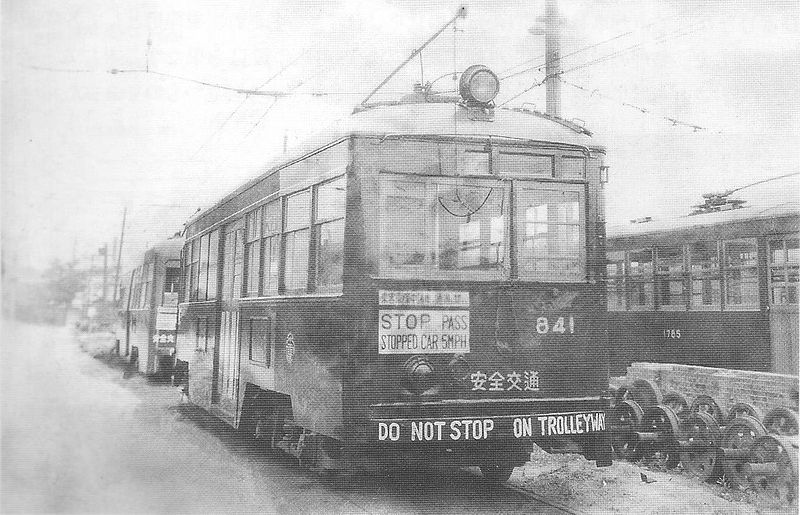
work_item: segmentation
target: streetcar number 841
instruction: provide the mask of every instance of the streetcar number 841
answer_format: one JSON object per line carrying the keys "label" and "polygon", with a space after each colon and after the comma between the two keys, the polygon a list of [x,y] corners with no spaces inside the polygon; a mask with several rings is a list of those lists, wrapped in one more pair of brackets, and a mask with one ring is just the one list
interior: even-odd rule
{"label": "streetcar number 841", "polygon": [[562,334],[567,333],[573,334],[575,331],[575,324],[573,316],[563,317],[564,316],[556,318],[540,317],[536,318],[536,329],[537,333],[542,334],[551,333],[549,332]]}

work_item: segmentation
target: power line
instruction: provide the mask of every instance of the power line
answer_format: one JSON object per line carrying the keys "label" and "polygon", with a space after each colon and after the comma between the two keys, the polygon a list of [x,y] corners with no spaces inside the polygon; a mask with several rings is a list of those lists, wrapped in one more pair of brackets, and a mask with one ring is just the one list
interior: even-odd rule
{"label": "power line", "polygon": [[[634,31],[627,31],[627,32],[619,34],[611,38],[589,45],[585,46],[565,55],[561,56],[554,60],[556,62],[593,48],[597,47],[623,37],[633,34]],[[542,63],[511,74],[502,76],[500,80],[505,80],[528,72],[540,68],[547,63]],[[514,66],[513,66],[505,71],[508,71],[512,69],[537,60],[545,56],[541,55]]]}
{"label": "power line", "polygon": [[698,22],[685,29],[680,29],[663,35],[651,41],[646,41],[618,50],[597,58],[577,65],[566,70],[562,70],[559,74],[560,75],[598,64],[635,51],[643,46],[653,44],[660,44],[672,39],[688,35],[697,31],[695,27],[703,23]]}
{"label": "power line", "polygon": [[133,73],[137,73],[150,74],[172,79],[179,80],[205,86],[234,92],[251,96],[255,96],[284,97],[290,94],[284,91],[263,91],[256,89],[250,89],[240,88],[214,83],[203,81],[196,79],[168,73],[145,69],[112,69],[108,72],[112,74]]}
{"label": "power line", "polygon": [[[192,155],[189,160],[194,159],[200,152],[204,148],[208,145],[211,141],[224,127],[241,108],[242,108],[249,98],[248,94],[227,117],[223,121],[214,131]],[[260,90],[280,75],[287,69],[295,63],[309,51],[306,49],[294,59],[285,65],[255,89]],[[274,104],[274,103],[268,108],[267,112]]]}
{"label": "power line", "polygon": [[[644,41],[619,50],[614,51],[598,58],[582,63],[567,70],[562,70],[559,74],[563,74],[583,68],[609,60],[633,51],[640,47],[651,44],[658,44],[673,38],[687,35],[697,30],[690,30],[703,22],[697,22],[684,29],[678,29],[662,35],[651,41]],[[617,35],[611,38],[578,49],[568,54],[561,56],[554,60],[557,62],[585,51],[629,35],[634,33],[634,31],[629,31]],[[501,81],[521,75],[540,68],[547,63],[541,63],[508,75],[500,77]],[[650,27],[656,23],[652,23],[642,28]],[[525,62],[533,61],[538,58],[534,58]],[[512,69],[520,65],[510,68]]]}
{"label": "power line", "polygon": [[501,107],[507,104],[526,93],[531,90],[544,84],[551,77],[546,75],[541,81],[533,84],[529,87],[523,90],[502,103],[497,106]]}
{"label": "power line", "polygon": [[[647,44],[657,44],[662,43],[670,39],[687,35],[696,31],[695,27],[703,22],[698,22],[685,29],[681,29],[667,33],[650,42],[641,42],[623,49],[615,51],[600,57],[577,65],[566,70],[562,70],[553,76],[560,78],[562,75],[607,61],[633,51]],[[541,82],[532,85],[501,104],[500,106],[504,105],[533,89],[545,83],[551,76],[545,76]],[[575,51],[567,56],[573,55],[579,51]],[[532,67],[525,71],[529,71],[537,67]],[[509,76],[500,80],[505,80]],[[603,44],[602,42],[595,45]],[[615,36],[612,40],[619,36]]]}
{"label": "power line", "polygon": [[[590,89],[574,83],[565,80],[559,76],[560,81],[565,84],[589,94],[590,98],[595,96],[609,100],[618,103],[623,106],[636,110],[643,114],[647,115],[670,122],[674,126],[682,126],[693,129],[694,132],[703,131],[710,131],[709,128],[701,126],[674,118],[653,113],[651,109],[620,100],[616,98],[603,94],[596,89]],[[721,131],[716,132],[721,133]]]}

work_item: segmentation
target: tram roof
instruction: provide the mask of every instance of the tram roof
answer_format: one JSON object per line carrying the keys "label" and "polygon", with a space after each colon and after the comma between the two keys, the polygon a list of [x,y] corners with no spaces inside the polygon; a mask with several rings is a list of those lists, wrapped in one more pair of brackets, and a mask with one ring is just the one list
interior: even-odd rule
{"label": "tram roof", "polygon": [[273,173],[282,166],[299,160],[335,142],[351,136],[403,137],[457,137],[483,139],[505,139],[520,142],[541,143],[559,146],[571,146],[605,153],[605,148],[590,131],[574,123],[531,110],[495,108],[491,116],[477,116],[474,110],[455,103],[415,102],[400,102],[367,106],[335,122],[332,126],[312,134],[288,153],[266,160],[266,167],[262,167],[263,172],[225,196],[208,208],[194,215],[187,221],[187,225],[192,223]]}
{"label": "tram roof", "polygon": [[153,251],[161,255],[166,259],[178,259],[180,256],[180,252],[184,244],[183,238],[177,237],[174,237],[158,242],[148,249],[147,252]]}
{"label": "tram roof", "polygon": [[770,184],[764,184],[743,191],[730,198],[747,201],[739,208],[684,216],[655,219],[645,222],[609,225],[607,231],[608,238],[619,238],[649,235],[710,227],[752,221],[800,216],[800,199],[797,186],[797,176],[783,178]]}
{"label": "tram roof", "polygon": [[571,122],[530,110],[497,108],[490,117],[484,118],[471,109],[457,104],[447,103],[398,103],[365,108],[340,121],[336,130],[341,135],[361,134],[427,136],[457,136],[483,138],[488,137],[576,146],[602,150],[602,146],[588,130]]}

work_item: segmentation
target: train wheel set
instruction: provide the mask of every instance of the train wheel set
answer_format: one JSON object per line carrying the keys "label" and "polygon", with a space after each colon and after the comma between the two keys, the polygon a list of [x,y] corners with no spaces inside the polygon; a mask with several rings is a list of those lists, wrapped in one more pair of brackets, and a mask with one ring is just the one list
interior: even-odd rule
{"label": "train wheel set", "polygon": [[754,492],[767,502],[796,505],[798,491],[798,417],[796,412],[785,408],[774,408],[762,416],[754,407],[744,403],[736,403],[726,415],[711,396],[700,395],[690,403],[678,392],[661,392],[650,380],[638,379],[611,392],[613,399],[610,415],[613,448],[617,457],[631,461],[652,460],[668,469],[674,469],[680,464],[686,472],[702,481],[721,480],[730,487]]}

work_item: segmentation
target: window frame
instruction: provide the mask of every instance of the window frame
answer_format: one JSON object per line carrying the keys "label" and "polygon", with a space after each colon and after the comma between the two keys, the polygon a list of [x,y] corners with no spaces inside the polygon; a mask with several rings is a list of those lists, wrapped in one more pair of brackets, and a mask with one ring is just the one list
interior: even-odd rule
{"label": "window frame", "polygon": [[[685,245],[686,249],[687,271],[689,278],[689,311],[722,311],[722,299],[724,294],[723,283],[722,253],[720,240],[701,240]],[[695,304],[695,281],[715,281],[718,287],[716,302],[709,304]],[[708,245],[713,243],[717,261],[713,268],[703,268],[695,270],[694,266],[696,253],[693,248],[701,244]]]}
{"label": "window frame", "polygon": [[[798,307],[798,287],[800,287],[800,283],[790,281],[790,277],[795,276],[800,272],[800,261],[791,261],[789,255],[789,241],[793,240],[796,242],[800,239],[797,234],[785,234],[781,235],[776,235],[767,238],[767,264],[768,286],[768,304],[773,307]],[[782,278],[785,302],[774,302],[774,275],[775,271],[779,271]],[[782,260],[777,263],[773,261],[773,251],[771,245],[777,241],[781,242],[781,248]],[[791,284],[795,284],[795,302],[791,302]]]}
{"label": "window frame", "polygon": [[[345,245],[344,240],[347,200],[347,174],[343,174],[318,183],[313,186],[312,204],[311,249],[313,249],[313,257],[309,263],[309,277],[310,289],[311,293],[330,294],[337,294],[343,291]],[[322,232],[326,226],[332,226],[337,223],[341,225],[341,271],[338,283],[324,285],[320,285],[320,259],[322,248],[321,242]],[[320,219],[320,189],[341,180],[344,189],[342,195],[340,212],[334,213],[334,216],[330,216]]]}
{"label": "window frame", "polygon": [[384,207],[387,203],[387,184],[402,182],[421,187],[426,204],[432,197],[430,191],[438,186],[455,186],[462,185],[470,187],[490,188],[501,192],[504,206],[511,205],[511,185],[495,176],[459,176],[445,175],[432,177],[392,172],[381,172],[378,177],[377,226],[378,224],[376,249],[379,273],[381,277],[404,280],[423,277],[427,280],[452,280],[485,281],[508,280],[510,272],[511,241],[510,224],[510,208],[504,213],[503,242],[503,259],[501,265],[494,269],[479,270],[459,269],[439,269],[438,258],[440,249],[436,243],[439,237],[438,230],[439,225],[434,215],[425,212],[422,224],[429,232],[425,237],[431,237],[431,245],[425,248],[426,253],[435,252],[436,261],[419,265],[392,266],[383,255],[383,248],[386,243],[384,217]]}
{"label": "window frame", "polygon": [[[736,238],[721,240],[722,257],[723,265],[721,276],[722,284],[723,311],[760,311],[761,299],[759,272],[759,262],[758,239],[754,237],[752,238]],[[729,274],[736,273],[751,272],[755,281],[746,281],[755,284],[755,303],[747,304],[730,304],[728,295],[730,284]],[[728,256],[727,244],[744,242],[751,244],[755,255],[753,263],[730,266]]]}
{"label": "window frame", "polygon": [[[259,297],[261,294],[261,278],[263,257],[261,252],[262,248],[262,229],[263,205],[246,213],[245,217],[243,277],[243,286],[242,297]],[[254,252],[258,252],[257,261],[253,264],[253,256]],[[255,291],[252,290],[252,286],[255,286]]]}
{"label": "window frame", "polygon": [[[512,277],[526,281],[557,283],[587,283],[588,277],[586,240],[587,224],[587,194],[585,184],[556,181],[543,181],[521,181],[513,185],[513,220],[508,223],[514,226],[515,238],[509,238],[511,250],[515,258],[516,268],[512,273]],[[576,223],[560,222],[546,222],[549,231],[551,226],[578,226],[578,253],[576,257],[578,264],[578,273],[568,278],[558,272],[541,272],[522,275],[520,263],[525,238],[524,229],[525,220],[521,210],[522,206],[520,199],[523,191],[534,193],[539,192],[577,193],[578,199],[578,219]],[[560,261],[567,261],[567,258],[560,259],[548,253],[542,259]],[[544,221],[534,223],[545,225]]]}
{"label": "window frame", "polygon": [[[625,263],[626,271],[626,305],[628,311],[653,311],[656,309],[655,300],[656,300],[655,277],[654,273],[655,267],[655,253],[653,248],[642,247],[626,251]],[[631,254],[649,252],[650,256],[650,269],[635,273],[632,273],[634,268],[631,264]],[[645,285],[650,284],[650,302],[646,304],[633,303],[631,300],[634,286],[639,284]]]}
{"label": "window frame", "polygon": [[[245,333],[247,338],[247,354],[248,360],[251,364],[263,367],[269,369],[273,368],[275,361],[275,337],[276,333],[275,328],[275,317],[273,313],[267,316],[262,316],[248,317],[246,320],[246,331],[239,331]],[[253,321],[260,322],[266,322],[270,325],[266,340],[264,343],[264,360],[253,359]]]}
{"label": "window frame", "polygon": [[[687,270],[686,245],[681,244],[679,245],[661,245],[653,247],[653,264],[655,307],[658,311],[687,311],[689,300],[689,289],[686,268]],[[671,270],[671,263],[664,272],[661,270],[662,262],[662,251],[666,256],[666,249],[679,249],[680,253],[680,270]],[[681,303],[663,303],[664,293],[664,288],[669,288],[670,282],[680,282],[682,289],[680,299]]]}
{"label": "window frame", "polygon": [[[311,293],[310,276],[311,248],[312,237],[311,233],[313,209],[313,194],[312,187],[310,186],[283,196],[282,228],[281,241],[281,264],[279,286],[280,295],[289,296],[305,295]],[[287,289],[287,278],[289,251],[289,244],[293,243],[293,239],[298,237],[298,234],[305,231],[307,235],[304,253],[300,248],[302,254],[306,256],[304,265],[305,271],[305,285],[301,288]],[[289,226],[290,198],[309,194],[307,222],[298,226]]]}
{"label": "window frame", "polygon": [[[627,264],[626,251],[607,251],[606,256],[606,292],[607,310],[613,312],[622,312],[627,311],[627,299],[626,280]],[[611,298],[612,283],[614,284],[615,298],[622,301],[619,303],[615,303],[612,307]],[[618,265],[614,265],[616,269],[612,274],[609,270],[609,266],[610,262],[621,264],[621,270]]]}

